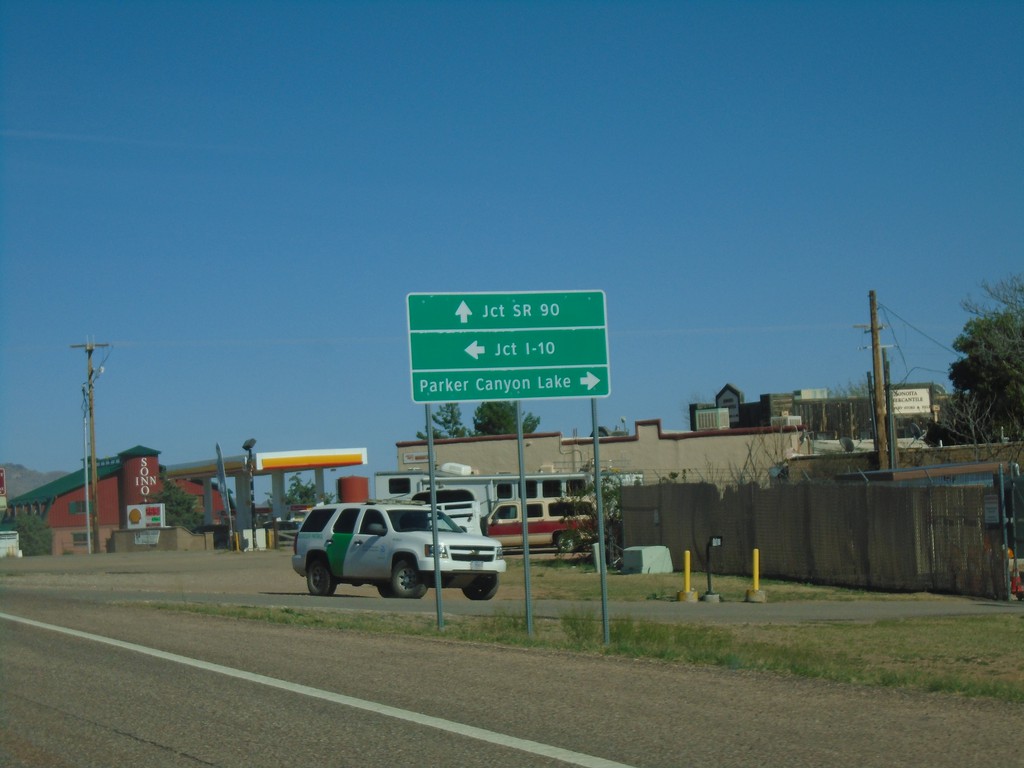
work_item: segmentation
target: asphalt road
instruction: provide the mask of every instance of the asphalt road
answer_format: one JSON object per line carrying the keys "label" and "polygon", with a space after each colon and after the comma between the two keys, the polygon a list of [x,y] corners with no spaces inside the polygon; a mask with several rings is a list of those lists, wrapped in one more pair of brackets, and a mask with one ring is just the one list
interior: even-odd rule
{"label": "asphalt road", "polygon": [[[1013,764],[1015,739],[1024,724],[1024,708],[987,701],[799,680],[765,674],[448,642],[443,639],[366,636],[355,633],[262,624],[154,610],[135,602],[166,598],[380,610],[402,606],[432,613],[434,601],[382,601],[368,590],[326,600],[302,594],[303,580],[277,567],[288,560],[275,554],[179,556],[149,553],[0,562],[0,764],[7,766],[276,766],[291,765],[368,766],[610,766],[757,765],[959,766]],[[683,605],[650,601],[662,620],[698,620],[711,609],[777,610],[787,605]],[[942,600],[889,603],[905,612],[944,603],[946,612],[1022,611],[1017,605]],[[471,603],[452,593],[445,610],[495,610],[495,603]]]}

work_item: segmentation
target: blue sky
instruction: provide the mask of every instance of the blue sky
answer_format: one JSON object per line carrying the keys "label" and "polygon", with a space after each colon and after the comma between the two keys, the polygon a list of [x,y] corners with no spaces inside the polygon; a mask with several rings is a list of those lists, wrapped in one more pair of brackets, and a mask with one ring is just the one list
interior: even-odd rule
{"label": "blue sky", "polygon": [[[960,302],[982,296],[981,285],[1024,271],[1024,4],[1016,2],[61,2],[5,0],[0,5],[0,286],[0,461],[70,471],[81,465],[84,352],[73,344],[108,343],[94,358],[106,368],[96,385],[97,448],[102,456],[144,443],[172,464],[210,457],[217,442],[232,454],[251,436],[260,450],[368,447],[371,472],[395,468],[395,443],[423,430],[424,408],[411,400],[405,296],[411,292],[605,290],[613,393],[597,403],[602,424],[658,418],[670,429],[687,429],[687,405],[733,383],[753,400],[763,393],[860,383],[871,364],[864,334],[870,289],[878,293],[896,380],[947,382],[952,343],[967,319]],[[589,400],[527,400],[543,431],[590,432]]]}

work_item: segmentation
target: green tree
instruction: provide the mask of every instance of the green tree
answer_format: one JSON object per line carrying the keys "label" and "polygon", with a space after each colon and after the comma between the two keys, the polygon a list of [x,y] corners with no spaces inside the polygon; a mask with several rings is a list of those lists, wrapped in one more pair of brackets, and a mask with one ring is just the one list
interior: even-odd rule
{"label": "green tree", "polygon": [[941,423],[929,436],[933,441],[938,437],[948,443],[972,443],[997,442],[1003,437],[1019,440],[1024,433],[1024,275],[1017,275],[994,284],[983,283],[987,301],[964,300],[962,307],[972,316],[952,345],[962,356],[950,366],[950,378],[954,391]]}
{"label": "green tree", "polygon": [[165,524],[172,527],[178,526],[193,530],[202,524],[204,518],[199,498],[189,493],[175,482],[162,475],[161,479],[162,485],[161,491],[154,496],[154,502],[165,504]]}
{"label": "green tree", "polygon": [[[458,403],[445,403],[432,412],[432,420],[434,425],[433,432],[434,439],[468,437],[470,433],[467,427],[463,425],[461,418],[461,409]],[[424,440],[428,439],[426,433],[417,431],[417,438]]]}
{"label": "green tree", "polygon": [[[586,560],[593,560],[593,545],[599,542],[598,517],[593,482],[580,492],[570,496],[576,515],[571,521],[569,529],[565,531],[559,541],[560,555],[567,554]],[[602,477],[602,508],[604,515],[604,529],[607,560],[611,566],[617,567],[621,561],[622,547],[621,481],[618,476],[605,473]]]}
{"label": "green tree", "polygon": [[[313,506],[319,503],[331,503],[335,498],[334,493],[325,493],[319,497],[317,496],[315,484],[312,480],[304,481],[300,474],[293,474],[290,479],[283,500],[285,506],[307,507]],[[267,492],[266,497],[269,503],[272,499],[271,494]]]}
{"label": "green tree", "polygon": [[284,499],[285,504],[291,506],[313,506],[319,502],[329,502],[333,500],[333,494],[324,494],[318,498],[316,491],[315,483],[311,480],[304,482],[299,474],[293,474],[290,479]]}
{"label": "green tree", "polygon": [[289,505],[304,505],[311,506],[316,504],[316,490],[313,481],[304,482],[300,475],[296,474],[291,476],[285,496],[284,502]]}
{"label": "green tree", "polygon": [[19,535],[19,547],[25,556],[50,555],[52,551],[52,531],[42,518],[34,514],[24,514],[17,517],[15,528]]}
{"label": "green tree", "polygon": [[[483,402],[474,412],[474,435],[507,435],[516,433],[516,403],[508,401]],[[523,434],[535,432],[541,420],[530,413],[524,413],[522,421]]]}

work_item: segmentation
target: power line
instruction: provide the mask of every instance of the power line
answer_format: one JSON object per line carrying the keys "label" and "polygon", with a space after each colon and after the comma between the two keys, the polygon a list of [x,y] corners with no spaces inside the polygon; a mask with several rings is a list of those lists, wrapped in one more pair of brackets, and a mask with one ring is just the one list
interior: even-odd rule
{"label": "power line", "polygon": [[902,317],[896,312],[885,305],[879,304],[880,308],[885,312],[894,316],[907,326],[925,338],[943,349],[943,350],[955,355],[959,354],[954,350],[935,339]]}

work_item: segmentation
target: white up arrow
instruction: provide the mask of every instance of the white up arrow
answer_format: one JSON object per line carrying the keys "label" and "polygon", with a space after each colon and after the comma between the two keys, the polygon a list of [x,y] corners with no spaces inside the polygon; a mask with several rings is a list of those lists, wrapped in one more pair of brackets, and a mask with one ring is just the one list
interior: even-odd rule
{"label": "white up arrow", "polygon": [[588,390],[592,390],[601,380],[595,375],[591,372],[588,371],[586,376],[580,379],[580,384],[585,385]]}
{"label": "white up arrow", "polygon": [[457,309],[455,313],[460,317],[460,322],[463,324],[467,324],[469,316],[473,314],[465,301],[462,301]]}
{"label": "white up arrow", "polygon": [[476,360],[480,358],[478,357],[485,352],[485,347],[479,345],[477,341],[474,340],[464,351]]}

